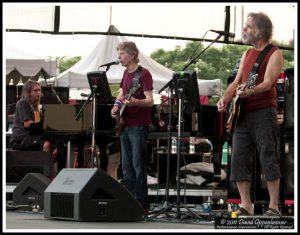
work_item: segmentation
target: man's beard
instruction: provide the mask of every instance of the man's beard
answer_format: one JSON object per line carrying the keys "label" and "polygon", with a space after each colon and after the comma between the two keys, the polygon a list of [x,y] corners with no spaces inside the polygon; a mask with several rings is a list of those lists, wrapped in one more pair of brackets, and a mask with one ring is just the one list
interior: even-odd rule
{"label": "man's beard", "polygon": [[257,40],[256,36],[252,34],[250,34],[244,35],[243,33],[242,38],[242,42],[245,44],[255,45],[254,44]]}

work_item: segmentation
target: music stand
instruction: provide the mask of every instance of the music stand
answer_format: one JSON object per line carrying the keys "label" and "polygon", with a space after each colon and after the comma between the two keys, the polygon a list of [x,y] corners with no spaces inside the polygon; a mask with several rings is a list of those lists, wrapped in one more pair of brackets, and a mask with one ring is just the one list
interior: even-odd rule
{"label": "music stand", "polygon": [[167,144],[168,148],[167,155],[167,160],[166,179],[166,200],[163,205],[161,209],[158,211],[148,213],[148,215],[153,214],[155,214],[150,218],[152,219],[162,214],[163,213],[165,213],[167,217],[170,217],[169,212],[171,211],[172,205],[170,205],[169,198],[169,188],[170,182],[169,184],[170,166],[171,144],[171,138],[172,134],[171,133],[172,129],[172,125],[171,121],[172,117],[172,107],[173,99],[174,81],[174,76],[159,92],[159,93],[164,89],[169,86],[168,99],[168,133]]}
{"label": "music stand", "polygon": [[[178,123],[177,160],[177,208],[177,212],[176,219],[181,219],[180,212],[180,168],[181,146],[179,143],[181,142],[181,117],[183,112],[182,105],[182,97],[186,103],[184,109],[185,113],[200,112],[201,108],[200,102],[198,85],[197,80],[197,76],[196,72],[188,71],[183,71],[181,72],[175,72],[171,80],[167,83],[170,87],[172,93],[174,84],[175,90],[175,94],[176,102],[178,105]],[[170,216],[168,212],[172,211],[172,208],[175,204],[170,205],[168,200],[169,192],[169,180],[170,148],[170,137],[171,139],[170,130],[170,112],[169,115],[169,132],[168,145],[167,168],[166,199],[165,206],[150,218],[154,218],[163,213],[166,213],[168,217]],[[186,210],[193,215],[198,219],[202,219],[201,216],[194,212],[190,209],[188,207],[184,206]],[[169,106],[171,106],[171,100],[169,100]]]}
{"label": "music stand", "polygon": [[88,98],[79,111],[75,118],[77,120],[83,109],[87,103],[92,97],[92,102],[93,106],[92,107],[92,142],[91,146],[92,154],[92,167],[96,166],[95,165],[95,158],[97,163],[97,169],[99,166],[96,158],[95,137],[95,131],[96,109],[96,97],[99,104],[100,103],[104,104],[109,103],[113,103],[113,99],[109,86],[106,74],[106,72],[102,71],[94,71],[92,72],[88,72],[87,75],[88,81],[90,86],[91,92]]}
{"label": "music stand", "polygon": [[[195,113],[201,111],[199,91],[196,72],[189,72],[185,71],[191,64],[196,63],[202,54],[215,42],[223,35],[219,34],[200,54],[190,60],[184,67],[181,72],[174,73],[172,78],[157,92],[160,93],[167,87],[171,87],[175,83],[175,90],[177,101],[178,106],[179,104],[178,111],[179,116],[178,119],[178,140],[180,141],[181,135],[180,137],[181,119],[181,96],[184,95],[189,101],[190,108],[186,108],[186,112],[191,112],[193,109]],[[181,149],[177,148],[177,216],[178,220],[180,216],[180,173],[179,175],[180,167],[180,150]],[[170,152],[170,129],[169,131],[168,145],[167,168],[167,181],[169,176],[168,172]],[[200,216],[187,207],[185,206],[186,209],[197,218],[201,218]],[[172,206],[168,206],[155,215],[157,215],[170,210]],[[167,188],[167,196],[168,194],[168,186]],[[170,124],[170,117],[169,119],[169,126]],[[179,147],[178,142],[177,143],[177,147]]]}
{"label": "music stand", "polygon": [[93,72],[88,72],[87,75],[90,88],[93,93],[94,91],[98,103],[103,104],[113,103],[113,98],[109,87],[108,80],[106,74],[106,72],[102,71],[95,71]]}
{"label": "music stand", "polygon": [[[173,77],[175,82],[175,95],[177,100],[178,106],[178,130],[177,153],[177,210],[177,214],[176,218],[181,220],[180,203],[180,171],[181,149],[181,132],[183,129],[181,126],[181,120],[183,112],[190,114],[193,112],[200,112],[201,110],[199,91],[198,86],[197,79],[197,75],[195,71],[182,71],[174,73]],[[201,216],[196,213],[186,206],[184,205],[183,207],[196,218],[201,219]],[[183,108],[183,101],[186,104]]]}
{"label": "music stand", "polygon": [[184,102],[185,102],[183,112],[190,114],[194,112],[201,112],[201,108],[199,92],[198,84],[197,79],[197,75],[195,71],[182,71],[180,72],[175,72],[173,75],[174,82],[175,86],[175,95],[177,103],[179,103],[179,90],[180,88],[184,89],[182,91],[185,99]]}

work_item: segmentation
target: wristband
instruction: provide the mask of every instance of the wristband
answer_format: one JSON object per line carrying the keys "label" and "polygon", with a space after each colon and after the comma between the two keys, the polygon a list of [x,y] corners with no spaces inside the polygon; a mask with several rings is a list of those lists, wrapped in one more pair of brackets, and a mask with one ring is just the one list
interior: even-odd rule
{"label": "wristband", "polygon": [[116,99],[115,104],[114,102],[114,106],[118,106],[116,107],[121,108],[123,104],[123,103],[120,99]]}

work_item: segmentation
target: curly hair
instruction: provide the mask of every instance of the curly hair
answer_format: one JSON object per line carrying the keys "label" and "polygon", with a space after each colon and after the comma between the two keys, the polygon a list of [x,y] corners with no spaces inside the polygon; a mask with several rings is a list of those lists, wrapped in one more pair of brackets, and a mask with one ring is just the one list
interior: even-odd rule
{"label": "curly hair", "polygon": [[257,13],[253,13],[253,12],[248,14],[248,17],[252,17],[253,20],[258,30],[258,34],[259,38],[261,38],[267,41],[268,41],[272,38],[273,32],[273,25],[269,17],[265,14],[261,12]]}

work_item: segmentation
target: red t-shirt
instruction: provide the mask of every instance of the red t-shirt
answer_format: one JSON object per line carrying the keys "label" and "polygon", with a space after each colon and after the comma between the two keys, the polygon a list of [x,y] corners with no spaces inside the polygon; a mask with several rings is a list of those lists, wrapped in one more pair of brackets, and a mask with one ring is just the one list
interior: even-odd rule
{"label": "red t-shirt", "polygon": [[[135,106],[131,107],[126,107],[125,112],[124,110],[123,116],[125,120],[125,125],[128,126],[147,126],[151,124],[152,123],[151,118],[151,107],[142,107]],[[143,68],[141,73],[140,80],[141,84],[140,88],[137,92],[137,93],[132,96],[133,97],[137,99],[145,99],[144,91],[152,91],[153,89],[153,81],[151,73],[147,69]],[[123,93],[125,97],[128,93],[132,85],[132,83],[135,73],[128,73],[128,72],[127,68],[124,72],[122,80],[119,86],[123,89]]]}

